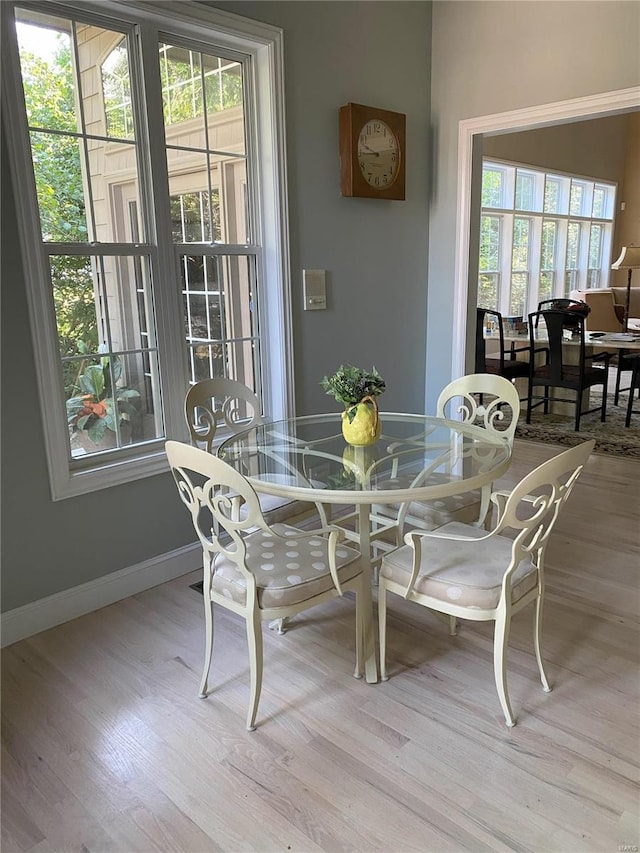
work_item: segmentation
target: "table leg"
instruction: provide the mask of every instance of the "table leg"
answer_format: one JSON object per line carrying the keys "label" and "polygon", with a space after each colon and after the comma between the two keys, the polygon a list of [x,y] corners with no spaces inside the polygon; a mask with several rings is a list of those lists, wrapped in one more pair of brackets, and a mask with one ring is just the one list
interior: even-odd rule
{"label": "table leg", "polygon": [[377,683],[378,675],[373,625],[372,578],[370,532],[370,508],[368,504],[360,503],[358,507],[358,531],[360,539],[360,551],[364,558],[363,563],[364,567],[363,618],[363,629],[364,633],[363,644],[365,663],[365,674],[367,683]]}

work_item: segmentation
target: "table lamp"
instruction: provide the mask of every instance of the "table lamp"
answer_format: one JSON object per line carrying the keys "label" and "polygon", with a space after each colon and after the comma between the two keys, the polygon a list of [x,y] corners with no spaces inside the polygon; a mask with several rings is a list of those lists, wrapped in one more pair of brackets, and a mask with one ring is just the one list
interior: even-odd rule
{"label": "table lamp", "polygon": [[628,275],[626,293],[626,299],[624,317],[624,332],[628,332],[628,327],[630,303],[631,277],[633,269],[640,268],[640,247],[631,247],[622,247],[621,253],[617,260],[611,266],[612,269],[628,269]]}

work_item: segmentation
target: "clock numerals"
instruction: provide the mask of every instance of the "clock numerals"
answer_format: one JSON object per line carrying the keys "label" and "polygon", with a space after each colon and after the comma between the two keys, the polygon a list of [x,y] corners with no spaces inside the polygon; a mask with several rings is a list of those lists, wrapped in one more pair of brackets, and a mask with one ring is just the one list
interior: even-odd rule
{"label": "clock numerals", "polygon": [[358,140],[358,162],[362,176],[371,187],[381,189],[393,182],[396,174],[398,159],[398,141],[391,129],[381,120],[370,120],[361,129]]}
{"label": "clock numerals", "polygon": [[340,156],[341,168],[340,183],[342,195],[348,197],[375,198],[395,200],[405,200],[405,147],[406,117],[402,114],[354,103],[350,103],[340,108]]}

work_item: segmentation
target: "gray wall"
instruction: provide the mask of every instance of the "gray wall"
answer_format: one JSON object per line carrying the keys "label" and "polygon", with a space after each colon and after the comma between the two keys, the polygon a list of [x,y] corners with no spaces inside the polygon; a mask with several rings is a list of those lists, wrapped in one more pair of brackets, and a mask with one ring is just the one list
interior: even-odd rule
{"label": "gray wall", "polygon": [[[335,410],[335,402],[321,391],[318,381],[342,362],[376,366],[386,380],[388,389],[381,401],[381,408],[421,410],[424,394],[424,335],[426,304],[427,251],[428,129],[430,78],[430,3],[414,2],[248,2],[212,2],[210,4],[284,29],[287,131],[291,226],[291,264],[293,292],[297,410],[299,414]],[[384,201],[339,196],[338,107],[352,101],[407,114],[407,201]],[[303,312],[301,276],[304,268],[328,269],[328,311]]]}
{"label": "gray wall", "polygon": [[534,166],[616,182],[620,185],[624,182],[627,145],[631,115],[619,115],[506,134],[483,137],[483,156],[514,161]]}
{"label": "gray wall", "polygon": [[[382,408],[421,410],[425,380],[424,355],[427,268],[430,56],[430,4],[421,2],[329,3],[303,2],[225,2],[220,7],[282,27],[285,35],[286,103],[297,404],[299,414],[335,409],[335,403],[317,386],[320,378],[344,360],[367,366],[374,362],[389,384]],[[2,155],[2,612],[137,563],[193,541],[192,527],[168,474],[53,504],[50,497],[21,263],[19,254],[6,152]],[[407,113],[407,201],[397,202],[341,198],[339,193],[338,108],[350,100]],[[329,270],[329,310],[302,313],[301,271],[305,267]]]}
{"label": "gray wall", "polygon": [[451,333],[454,295],[453,290],[456,241],[457,145],[458,124],[460,120],[636,86],[640,83],[640,4],[631,2],[499,2],[434,2],[432,32],[432,104],[434,175],[429,221],[429,277],[427,321],[427,372],[426,409],[433,408],[439,390],[451,376]]}

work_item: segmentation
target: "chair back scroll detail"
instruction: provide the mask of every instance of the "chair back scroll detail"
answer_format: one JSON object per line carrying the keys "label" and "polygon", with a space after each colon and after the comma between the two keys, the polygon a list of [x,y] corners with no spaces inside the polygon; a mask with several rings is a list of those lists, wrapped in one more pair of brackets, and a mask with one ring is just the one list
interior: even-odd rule
{"label": "chair back scroll detail", "polygon": [[[205,451],[179,442],[167,441],[166,451],[173,476],[181,499],[190,512],[195,530],[212,569],[216,556],[220,554],[232,561],[246,578],[253,577],[245,564],[246,548],[243,532],[257,528],[269,531],[269,527],[264,519],[257,494],[243,476],[230,467],[227,463]],[[244,509],[241,515],[240,506]]]}
{"label": "chair back scroll detail", "polygon": [[[508,440],[510,447],[513,443],[520,410],[519,394],[513,383],[503,377],[491,374],[477,373],[463,376],[453,381],[442,390],[436,405],[436,413],[438,417],[451,417],[453,411],[446,415],[447,405],[458,397],[462,399],[455,409],[456,413],[462,416],[464,422],[476,424]],[[503,408],[506,404],[509,408],[509,421],[502,429],[497,426],[506,420]],[[483,395],[491,395],[492,399],[486,404]]]}
{"label": "chair back scroll detail", "polygon": [[501,493],[493,493],[492,498],[499,508],[498,522],[491,535],[510,529],[517,532],[512,547],[512,559],[503,581],[503,590],[509,588],[510,575],[524,558],[530,555],[536,558],[535,563],[539,571],[543,571],[542,557],[549,538],[561,509],[568,498],[595,444],[595,440],[590,440],[564,451],[541,465],[522,479],[511,491],[507,497]]}
{"label": "chair back scroll detail", "polygon": [[232,433],[251,428],[263,422],[259,400],[252,390],[240,382],[223,377],[215,377],[198,382],[189,389],[185,398],[184,411],[192,443],[196,446],[203,446],[211,453],[218,427],[222,426]]}

